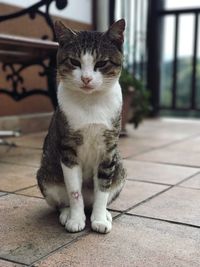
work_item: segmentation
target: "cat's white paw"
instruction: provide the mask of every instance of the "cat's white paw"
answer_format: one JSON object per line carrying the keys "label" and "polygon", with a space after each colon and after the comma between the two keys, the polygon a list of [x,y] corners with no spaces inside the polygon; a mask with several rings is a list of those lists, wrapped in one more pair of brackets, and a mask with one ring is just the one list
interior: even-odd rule
{"label": "cat's white paw", "polygon": [[69,208],[63,208],[62,210],[61,208],[59,219],[60,223],[64,226],[66,223],[69,217],[69,210],[70,212]]}
{"label": "cat's white paw", "polygon": [[77,232],[82,231],[85,227],[85,220],[82,218],[78,218],[74,219],[76,218],[72,219],[70,219],[72,218],[68,219],[65,225],[66,230],[70,232]]}
{"label": "cat's white paw", "polygon": [[70,213],[70,208],[63,208],[61,211],[59,219],[60,223],[64,226],[65,226],[66,230],[70,232],[77,232],[82,231],[85,227],[85,215],[74,217],[76,218],[71,218]]}
{"label": "cat's white paw", "polygon": [[111,213],[107,210],[106,211],[106,215],[104,219],[104,215],[102,218],[100,217],[96,214],[98,216],[95,216],[94,212],[91,216],[91,226],[94,231],[101,233],[107,233],[111,231],[112,227],[112,217]]}
{"label": "cat's white paw", "polygon": [[91,223],[92,229],[97,232],[102,233],[107,233],[111,231],[112,227],[112,223],[109,221],[108,220],[106,217],[104,220],[93,220]]}

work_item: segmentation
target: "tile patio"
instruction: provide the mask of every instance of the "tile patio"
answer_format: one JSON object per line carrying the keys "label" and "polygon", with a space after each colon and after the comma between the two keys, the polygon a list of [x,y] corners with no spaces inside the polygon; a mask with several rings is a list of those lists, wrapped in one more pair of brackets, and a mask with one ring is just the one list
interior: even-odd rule
{"label": "tile patio", "polygon": [[58,214],[49,207],[42,197],[36,185],[35,175],[39,164],[42,144],[45,134],[44,132],[31,134],[12,139],[18,146],[10,148],[0,146],[0,267],[18,267],[22,266],[49,267],[87,266],[102,267],[113,266],[118,267],[169,267],[173,266],[186,267],[200,266],[200,121],[156,119],[145,121],[136,131],[128,124],[129,137],[120,139],[120,148],[128,174],[126,185],[119,198],[109,206],[113,216],[113,228],[110,234],[105,235],[97,234],[91,231],[89,220],[84,231],[76,234],[67,233],[58,221]]}

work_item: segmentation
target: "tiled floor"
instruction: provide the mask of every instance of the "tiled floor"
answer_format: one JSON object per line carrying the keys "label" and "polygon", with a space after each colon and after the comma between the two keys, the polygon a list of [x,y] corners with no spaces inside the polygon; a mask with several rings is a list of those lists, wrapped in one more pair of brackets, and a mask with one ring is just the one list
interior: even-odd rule
{"label": "tiled floor", "polygon": [[51,267],[66,267],[70,266],[97,267],[105,266],[128,267],[160,267],[183,266],[187,267],[200,266],[200,121],[192,121],[164,120],[146,120],[137,130],[133,130],[132,126],[128,125],[129,137],[120,140],[120,147],[128,175],[126,185],[119,198],[109,206],[114,219],[112,232],[106,235],[97,234],[91,231],[89,221],[86,228],[83,232],[73,234],[67,233],[58,221],[58,213],[52,210],[43,199],[36,185],[35,175],[40,161],[42,143],[46,133],[30,134],[13,140],[18,146],[13,148],[0,147],[0,267],[26,266]]}

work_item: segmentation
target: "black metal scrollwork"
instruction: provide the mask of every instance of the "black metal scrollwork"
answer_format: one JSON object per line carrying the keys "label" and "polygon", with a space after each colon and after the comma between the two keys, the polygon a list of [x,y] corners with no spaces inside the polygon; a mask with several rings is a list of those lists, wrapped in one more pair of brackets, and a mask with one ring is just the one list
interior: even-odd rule
{"label": "black metal scrollwork", "polygon": [[[54,71],[56,63],[56,59],[55,55],[48,56],[48,63],[46,64],[46,59],[42,61],[26,63],[27,64],[19,64],[19,62],[5,63],[2,65],[2,70],[4,73],[9,72],[6,76],[7,81],[10,81],[12,89],[10,90],[4,88],[0,88],[0,93],[6,94],[13,98],[14,100],[18,101],[26,97],[37,94],[49,96],[54,107],[56,107],[57,103],[56,96],[56,90],[55,71]],[[52,37],[45,35],[41,36],[41,39],[52,39],[54,42],[56,39],[54,31],[53,22],[50,14],[49,13],[50,9],[50,5],[55,2],[57,9],[62,10],[67,6],[68,2],[67,0],[41,0],[33,5],[17,12],[5,15],[0,15],[0,23],[9,20],[15,19],[21,17],[25,15],[29,15],[30,19],[35,19],[37,15],[42,16],[45,20],[47,24],[50,28],[52,33]],[[42,66],[43,71],[38,73],[41,76],[46,76],[48,86],[48,90],[40,88],[33,88],[28,90],[23,86],[24,80],[22,75],[22,71],[27,68],[28,68],[34,65]],[[42,7],[44,7],[44,11],[41,10]]]}
{"label": "black metal scrollwork", "polygon": [[[24,80],[22,75],[22,71],[27,68],[34,65],[32,63],[24,65],[20,65],[7,63],[3,64],[2,68],[5,73],[8,72],[7,76],[6,74],[6,79],[7,81],[11,81],[12,86],[12,90],[4,89],[0,89],[0,93],[3,93],[13,98],[14,100],[19,101],[24,98],[28,96],[39,94],[42,95],[49,96],[49,95],[48,91],[39,88],[35,89],[28,90],[23,86]],[[46,76],[47,74],[47,70],[46,72],[47,67],[41,62],[40,66],[45,69],[41,72],[37,73],[41,76]],[[40,63],[36,63],[37,66]]]}
{"label": "black metal scrollwork", "polygon": [[[5,21],[8,20],[14,19],[28,14],[31,19],[35,19],[35,18],[37,14],[43,16],[45,19],[50,28],[51,28],[53,36],[53,41],[57,40],[55,38],[55,37],[52,18],[49,13],[49,9],[52,2],[55,2],[57,9],[61,10],[65,8],[67,6],[68,2],[67,0],[42,0],[29,7],[14,13],[0,16],[0,23]],[[39,9],[44,6],[45,7],[45,11],[44,12]]]}

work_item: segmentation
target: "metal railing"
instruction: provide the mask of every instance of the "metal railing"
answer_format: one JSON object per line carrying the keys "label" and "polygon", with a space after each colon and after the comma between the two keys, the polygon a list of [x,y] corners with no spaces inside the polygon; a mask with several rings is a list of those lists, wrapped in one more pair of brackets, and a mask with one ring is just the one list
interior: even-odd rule
{"label": "metal railing", "polygon": [[[198,38],[199,16],[200,12],[200,8],[196,8],[194,9],[184,9],[164,10],[160,11],[158,15],[162,18],[170,15],[175,17],[174,43],[173,62],[173,72],[172,93],[172,102],[170,107],[168,108],[173,109],[194,110],[198,110],[197,106],[196,105],[196,99],[197,93],[196,95],[197,90],[196,86],[197,74],[197,56]],[[190,93],[190,106],[187,108],[181,108],[177,107],[177,71],[178,55],[178,51],[179,37],[178,39],[180,28],[180,16],[185,14],[191,14],[195,17],[194,24],[194,30],[193,45],[192,66],[191,84]]]}
{"label": "metal railing", "polygon": [[[199,112],[200,108],[199,104],[200,88],[197,88],[197,82],[199,78],[199,74],[197,72],[197,67],[200,61],[198,59],[198,51],[200,36],[198,36],[200,31],[199,30],[200,8],[174,9],[165,10],[165,0],[149,0],[147,32],[147,48],[148,52],[147,73],[147,83],[152,96],[152,104],[154,108],[154,114],[157,114],[164,110],[175,112],[195,112]],[[192,61],[189,66],[190,71],[187,80],[190,84],[187,93],[187,103],[181,104],[180,106],[180,96],[183,92],[179,85],[179,65],[182,59],[179,55],[179,46],[181,41],[179,37],[181,28],[181,23],[180,19],[182,19],[183,15],[189,15],[194,18],[194,23],[193,25],[194,33],[190,32],[185,33],[191,36],[189,38],[193,40],[191,56],[187,58]],[[161,90],[165,90],[166,85],[164,83],[162,89],[161,86],[161,81],[164,81],[162,76],[161,69],[166,62],[162,60],[164,51],[162,46],[164,38],[164,20],[168,18],[174,18],[174,29],[172,29],[173,34],[171,42],[174,42],[173,49],[172,61],[170,61],[171,71],[171,77],[169,77],[169,72],[166,77],[172,80],[170,87],[166,89],[170,91],[170,98],[167,104],[163,104],[161,98]],[[180,113],[173,113],[178,114]]]}

